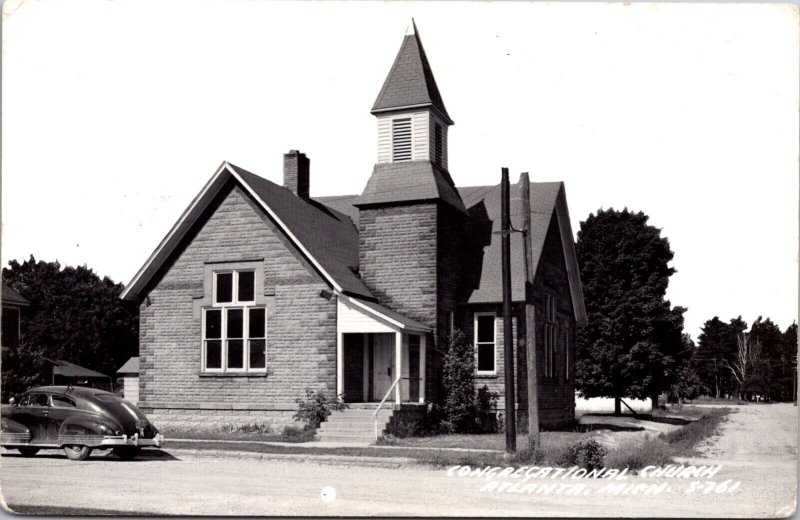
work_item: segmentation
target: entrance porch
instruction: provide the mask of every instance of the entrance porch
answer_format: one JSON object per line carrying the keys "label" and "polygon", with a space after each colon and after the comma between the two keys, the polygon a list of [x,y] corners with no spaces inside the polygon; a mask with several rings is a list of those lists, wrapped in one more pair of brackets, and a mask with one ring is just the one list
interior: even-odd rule
{"label": "entrance porch", "polygon": [[426,347],[428,328],[421,324],[375,303],[340,296],[338,304],[337,321],[337,393],[346,403],[379,403],[399,405],[406,403],[425,403],[426,364],[427,356]]}

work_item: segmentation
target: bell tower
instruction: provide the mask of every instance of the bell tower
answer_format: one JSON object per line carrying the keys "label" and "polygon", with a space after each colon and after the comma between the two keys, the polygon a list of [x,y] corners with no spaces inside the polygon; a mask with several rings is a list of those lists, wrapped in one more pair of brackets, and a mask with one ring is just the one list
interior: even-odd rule
{"label": "bell tower", "polygon": [[[377,163],[364,190],[355,203],[359,210],[359,266],[362,279],[383,305],[428,325],[434,330],[433,338],[436,345],[443,345],[449,332],[449,314],[455,309],[460,277],[460,256],[466,210],[448,170],[448,129],[453,123],[448,114],[436,83],[416,26],[413,19],[410,30],[405,36],[395,60],[371,110],[377,121],[378,145]],[[430,358],[426,362],[430,374],[435,374],[440,369],[441,360],[435,349],[428,349]],[[433,399],[439,389],[430,386],[440,378],[429,377],[426,395]]]}

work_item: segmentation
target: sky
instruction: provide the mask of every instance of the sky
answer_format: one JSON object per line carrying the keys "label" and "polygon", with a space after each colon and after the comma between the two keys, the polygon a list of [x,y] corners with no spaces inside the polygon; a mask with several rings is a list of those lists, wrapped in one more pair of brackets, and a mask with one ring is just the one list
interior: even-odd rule
{"label": "sky", "polygon": [[3,3],[2,126],[2,264],[30,257],[87,267],[127,284],[223,160],[279,183],[282,178],[282,153],[298,148],[311,158],[311,196],[361,193],[377,157],[376,122],[369,112],[413,16],[448,111],[455,122],[449,133],[449,167],[457,186],[497,184],[503,167],[510,167],[512,182],[525,170],[534,181],[565,181],[573,231],[600,207],[643,211],[671,242],[675,269],[667,294],[672,304],[687,307],[686,329],[695,339],[706,319],[768,316],[783,329],[796,320],[798,296],[798,94],[798,9],[789,5],[472,2],[317,2],[90,0],[17,1]]}

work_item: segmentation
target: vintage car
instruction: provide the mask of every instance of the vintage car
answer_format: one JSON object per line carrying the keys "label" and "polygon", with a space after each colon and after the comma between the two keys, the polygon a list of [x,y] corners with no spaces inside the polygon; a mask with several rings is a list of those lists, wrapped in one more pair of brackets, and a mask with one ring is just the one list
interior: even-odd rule
{"label": "vintage car", "polygon": [[31,389],[20,396],[9,400],[13,408],[3,417],[0,432],[0,445],[6,448],[15,448],[24,456],[33,456],[41,449],[63,449],[70,460],[86,460],[94,449],[111,449],[121,459],[133,459],[142,447],[161,447],[164,438],[135,405],[112,393],[91,388],[68,386],[46,386]]}

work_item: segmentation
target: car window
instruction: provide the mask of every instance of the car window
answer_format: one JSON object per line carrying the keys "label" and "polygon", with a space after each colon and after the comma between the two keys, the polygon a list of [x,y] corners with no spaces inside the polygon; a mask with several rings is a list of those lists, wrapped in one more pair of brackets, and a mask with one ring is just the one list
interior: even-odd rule
{"label": "car window", "polygon": [[29,404],[26,406],[37,407],[45,407],[49,406],[47,394],[31,394],[27,397],[29,397]]}
{"label": "car window", "polygon": [[52,402],[54,407],[77,408],[76,402],[71,399],[67,397],[59,395],[52,395]]}
{"label": "car window", "polygon": [[29,406],[30,397],[29,395],[25,395],[20,399],[18,407],[25,407]]}

